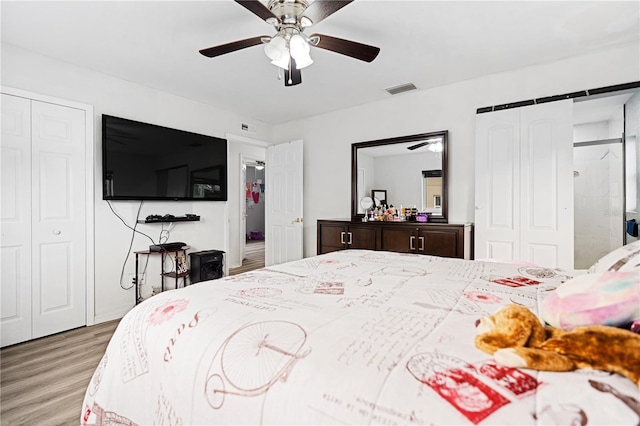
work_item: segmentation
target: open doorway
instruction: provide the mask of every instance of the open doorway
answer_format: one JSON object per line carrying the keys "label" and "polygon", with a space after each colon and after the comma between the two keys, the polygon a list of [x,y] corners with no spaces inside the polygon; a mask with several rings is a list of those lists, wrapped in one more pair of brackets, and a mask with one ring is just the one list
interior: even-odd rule
{"label": "open doorway", "polygon": [[586,269],[603,255],[633,240],[633,236],[626,233],[626,222],[637,219],[638,211],[637,207],[638,193],[636,184],[638,159],[635,149],[635,135],[638,129],[640,92],[636,90],[623,93],[616,93],[582,100],[574,103],[574,241],[574,267],[578,269]]}
{"label": "open doorway", "polygon": [[265,165],[264,161],[243,158],[241,174],[241,199],[242,231],[239,236],[242,256],[241,265],[236,268],[230,268],[230,276],[240,273],[265,267]]}

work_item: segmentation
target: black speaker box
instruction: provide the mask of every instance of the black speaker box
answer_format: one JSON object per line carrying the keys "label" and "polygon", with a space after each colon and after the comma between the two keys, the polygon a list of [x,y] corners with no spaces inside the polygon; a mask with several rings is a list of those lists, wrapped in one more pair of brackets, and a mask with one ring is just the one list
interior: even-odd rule
{"label": "black speaker box", "polygon": [[196,283],[202,281],[217,279],[223,277],[223,258],[224,252],[217,250],[209,250],[192,253],[189,253],[190,259],[190,283]]}

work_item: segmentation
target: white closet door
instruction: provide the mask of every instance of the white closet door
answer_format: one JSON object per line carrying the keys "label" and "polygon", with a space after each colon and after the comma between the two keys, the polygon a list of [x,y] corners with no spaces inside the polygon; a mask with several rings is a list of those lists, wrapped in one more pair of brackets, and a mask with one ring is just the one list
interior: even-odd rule
{"label": "white closet door", "polygon": [[31,184],[31,133],[30,100],[14,96],[2,94],[1,103],[1,122],[2,126],[1,141],[1,191],[0,196],[1,262],[0,341],[2,347],[31,339],[31,199],[29,191]]}
{"label": "white closet door", "polygon": [[571,99],[521,108],[520,133],[522,155],[521,156],[521,259],[549,267],[573,269],[574,259],[573,158],[573,103]]}
{"label": "white closet door", "polygon": [[571,100],[555,102],[482,114],[476,116],[476,168],[475,255],[476,259],[486,258],[527,261],[548,267],[573,268],[573,224],[572,131],[573,117]]}
{"label": "white closet door", "polygon": [[33,326],[32,339],[85,325],[86,260],[85,175],[85,112],[78,109],[41,102],[32,101],[32,240],[33,244],[32,267],[32,314]]}
{"label": "white closet door", "polygon": [[475,245],[474,250],[476,259],[490,258],[507,260],[520,258],[520,146],[519,142],[520,114],[519,109],[509,109],[496,112],[476,115],[476,157],[475,180],[476,189],[475,208]]}

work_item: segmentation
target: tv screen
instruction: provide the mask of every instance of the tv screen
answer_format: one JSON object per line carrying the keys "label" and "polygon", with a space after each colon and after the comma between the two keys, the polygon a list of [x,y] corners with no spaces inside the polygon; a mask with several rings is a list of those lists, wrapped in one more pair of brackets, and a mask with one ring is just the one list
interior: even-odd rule
{"label": "tv screen", "polygon": [[180,200],[227,201],[227,140],[106,115],[102,115],[103,200]]}

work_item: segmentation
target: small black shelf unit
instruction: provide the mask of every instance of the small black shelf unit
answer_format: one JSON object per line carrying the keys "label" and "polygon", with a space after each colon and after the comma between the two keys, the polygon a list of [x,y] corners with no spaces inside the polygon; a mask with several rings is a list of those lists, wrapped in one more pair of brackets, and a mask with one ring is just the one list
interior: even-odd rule
{"label": "small black shelf unit", "polygon": [[165,291],[165,277],[175,279],[175,288],[178,289],[179,279],[183,278],[183,286],[186,286],[186,279],[190,274],[189,268],[183,273],[178,273],[175,271],[165,272],[164,268],[165,256],[172,255],[174,262],[174,267],[177,267],[177,257],[181,252],[185,263],[186,261],[186,252],[191,247],[184,246],[179,249],[155,251],[146,250],[133,252],[135,253],[135,301],[136,305],[143,301],[138,280],[139,272],[139,255],[161,255],[161,291]]}

